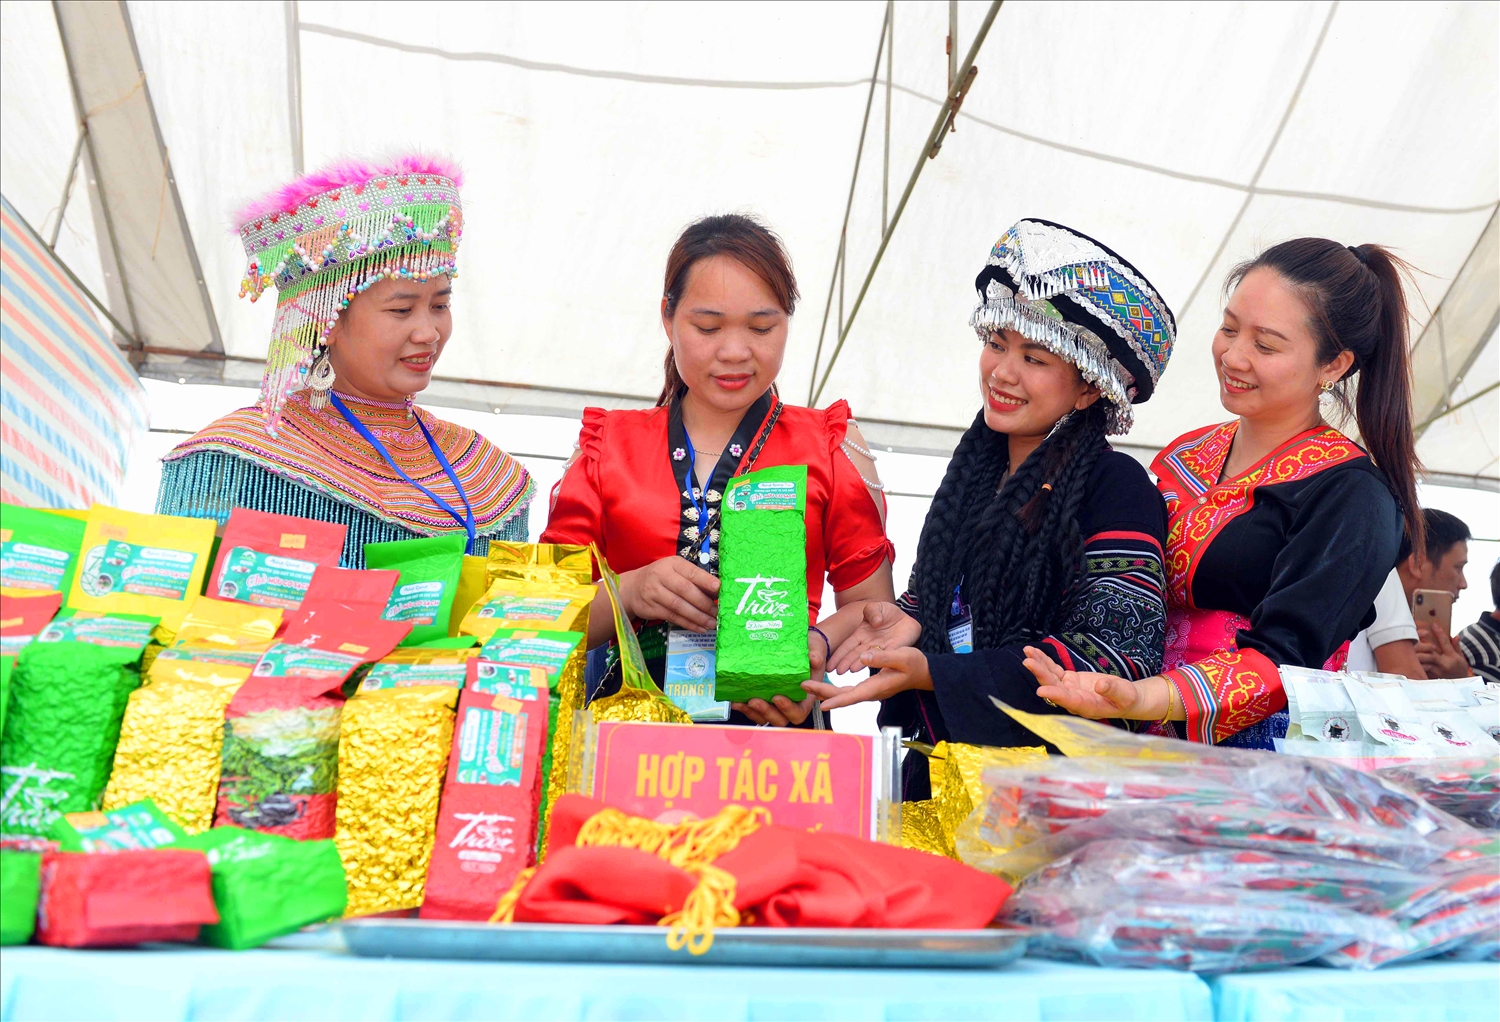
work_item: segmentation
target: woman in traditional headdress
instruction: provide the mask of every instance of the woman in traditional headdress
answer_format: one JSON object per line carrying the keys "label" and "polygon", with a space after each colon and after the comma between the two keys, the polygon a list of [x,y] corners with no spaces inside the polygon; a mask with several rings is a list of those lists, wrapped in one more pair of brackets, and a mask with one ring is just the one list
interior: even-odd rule
{"label": "woman in traditional headdress", "polygon": [[[1165,624],[1163,549],[1167,516],[1160,496],[1140,463],[1108,446],[1106,435],[1126,433],[1133,421],[1132,405],[1149,399],[1168,361],[1176,329],[1171,311],[1145,276],[1118,254],[1076,230],[1031,218],[1013,225],[994,247],[975,284],[979,299],[970,321],[982,344],[977,368],[984,406],[958,444],[926,518],[909,587],[896,604],[866,604],[863,623],[834,657],[833,670],[879,669],[868,680],[846,689],[811,681],[805,686],[828,708],[880,698],[880,722],[919,742],[953,741],[996,746],[1039,745],[1042,741],[993,706],[992,697],[1033,713],[1061,712],[1037,695],[1037,683],[1024,665],[1027,644],[1039,645],[1064,664],[1109,672],[1123,679],[1147,678],[1160,668]],[[928,792],[926,765],[909,756],[904,797],[925,798]]]}
{"label": "woman in traditional headdress", "polygon": [[[1032,647],[1027,662],[1042,683],[1039,694],[1082,716],[1162,721],[1159,731],[1196,741],[1268,749],[1289,727],[1279,666],[1341,668],[1351,639],[1374,618],[1373,603],[1397,558],[1404,528],[1414,549],[1422,549],[1423,520],[1417,504],[1406,303],[1401,277],[1405,265],[1379,245],[1348,246],[1328,239],[1301,238],[1276,245],[1230,273],[1230,293],[1212,347],[1222,405],[1237,418],[1190,432],[1169,444],[1152,464],[1171,515],[1167,552],[1170,614],[1163,674],[1133,681],[1080,670]],[[1325,421],[1323,400],[1354,409],[1363,447]]]}
{"label": "woman in traditional headdress", "polygon": [[523,466],[471,429],[449,423],[414,405],[414,396],[426,388],[452,331],[451,302],[462,223],[459,168],[448,161],[413,154],[380,161],[342,161],[283,186],[245,208],[235,222],[250,261],[241,291],[254,299],[273,286],[279,299],[258,404],[227,414],[176,447],[164,459],[157,513],[226,519],[235,506],[347,524],[344,567],[364,567],[364,544],[463,530],[471,553],[484,554],[490,539],[525,540],[534,485]]}
{"label": "woman in traditional headdress", "polygon": [[[585,409],[577,450],[555,491],[544,542],[596,543],[620,578],[625,610],[637,622],[648,667],[660,681],[671,632],[711,632],[716,625],[719,510],[727,480],[748,470],[784,465],[807,465],[806,524],[807,595],[814,621],[827,580],[839,605],[892,598],[892,546],[885,535],[883,490],[846,401],[818,410],[784,404],[775,389],[798,292],[788,257],[776,235],[750,216],[728,215],[703,218],[686,228],[669,253],[659,314],[670,345],[665,359],[665,384],[656,407],[648,410]],[[730,723],[814,726],[821,720],[810,697],[798,702],[780,696],[733,705]],[[591,674],[606,693],[612,684],[613,654],[599,655],[614,629],[607,614],[590,617]],[[827,656],[844,638],[837,623],[809,634],[809,677],[821,677]]]}

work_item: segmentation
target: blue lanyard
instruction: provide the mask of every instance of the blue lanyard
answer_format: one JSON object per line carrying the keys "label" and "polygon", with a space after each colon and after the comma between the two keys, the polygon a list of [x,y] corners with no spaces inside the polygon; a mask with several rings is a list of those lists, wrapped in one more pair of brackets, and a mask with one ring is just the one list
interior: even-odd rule
{"label": "blue lanyard", "polygon": [[473,555],[476,538],[476,526],[473,511],[464,489],[446,457],[421,419],[414,411],[416,421],[438,463],[454,486],[464,506],[465,515],[460,516],[449,503],[425,486],[417,482],[398,466],[386,448],[365,425],[353,416],[337,394],[330,391],[331,402],[344,418],[375,450],[402,479],[425,494],[439,507],[465,528],[468,537],[466,553]]}
{"label": "blue lanyard", "polygon": [[[699,485],[695,467],[696,452],[690,435],[684,427],[683,433],[685,440],[688,459],[688,495],[698,513],[698,528],[706,533],[709,526],[709,509],[706,497],[706,488]],[[700,563],[707,564],[709,559],[709,540],[705,533],[700,548],[699,557]]]}

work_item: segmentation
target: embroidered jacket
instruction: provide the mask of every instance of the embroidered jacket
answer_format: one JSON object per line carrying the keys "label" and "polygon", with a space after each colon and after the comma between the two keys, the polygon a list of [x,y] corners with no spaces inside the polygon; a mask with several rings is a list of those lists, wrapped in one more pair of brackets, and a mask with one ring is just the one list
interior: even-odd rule
{"label": "embroidered jacket", "polygon": [[[1085,535],[1086,574],[1077,589],[1066,594],[1061,627],[1034,642],[1068,669],[1106,672],[1135,680],[1156,674],[1161,667],[1166,611],[1163,557],[1166,517],[1162,501],[1146,472],[1131,456],[1111,450],[1099,457],[1089,480],[1079,512],[1080,531]],[[1032,713],[1061,713],[1036,695],[1037,681],[1023,665],[1022,643],[997,648],[927,656],[934,691],[907,691],[883,703],[879,718],[881,726],[901,726],[906,737],[929,743],[946,740],[994,746],[1042,745],[1041,740],[995,708],[990,696]],[[907,772],[905,798],[926,798],[923,771]],[[897,602],[911,615],[918,607],[909,590]]]}
{"label": "embroidered jacket", "polygon": [[[156,513],[213,518],[223,524],[235,506],[347,524],[348,531],[341,563],[345,568],[364,568],[364,543],[400,540],[455,531],[458,523],[423,493],[398,476],[380,456],[332,407],[313,412],[303,391],[286,400],[278,435],[268,433],[265,413],[258,405],[228,413],[165,455]],[[375,434],[406,473],[461,510],[459,495],[435,459],[413,415],[420,415],[463,484],[474,513],[478,539],[475,554],[486,554],[489,539],[525,541],[534,484],[524,466],[473,430],[437,418],[426,410],[341,396],[353,413]]]}
{"label": "embroidered jacket", "polygon": [[1222,742],[1285,708],[1278,665],[1321,667],[1373,617],[1373,602],[1395,562],[1403,529],[1399,507],[1382,473],[1361,448],[1334,428],[1320,427],[1298,435],[1238,477],[1219,480],[1238,421],[1193,430],[1168,446],[1151,465],[1168,508],[1167,575],[1172,621],[1202,619],[1208,611],[1238,617],[1215,650],[1164,672],[1179,692],[1186,712],[1185,737],[1202,742]]}

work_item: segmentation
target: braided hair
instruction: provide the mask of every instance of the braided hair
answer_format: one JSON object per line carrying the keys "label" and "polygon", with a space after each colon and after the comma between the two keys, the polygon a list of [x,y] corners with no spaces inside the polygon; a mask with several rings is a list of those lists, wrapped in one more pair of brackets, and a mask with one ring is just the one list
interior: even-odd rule
{"label": "braided hair", "polygon": [[1096,461],[1106,450],[1106,401],[1098,400],[1087,409],[1066,415],[1033,453],[1008,477],[1008,437],[988,428],[981,410],[958,444],[924,523],[910,588],[917,601],[922,633],[918,646],[929,655],[952,652],[948,640],[949,610],[956,585],[962,581],[972,612],[974,648],[987,649],[1038,639],[1058,628],[1066,595],[1081,582],[1085,569],[1083,536],[1079,526],[1079,510]]}

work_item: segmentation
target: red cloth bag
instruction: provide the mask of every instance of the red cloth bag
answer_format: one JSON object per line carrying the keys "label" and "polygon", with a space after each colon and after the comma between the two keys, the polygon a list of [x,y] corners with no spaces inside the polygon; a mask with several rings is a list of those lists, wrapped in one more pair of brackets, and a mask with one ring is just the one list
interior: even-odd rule
{"label": "red cloth bag", "polygon": [[202,851],[163,848],[92,853],[49,851],[43,857],[36,937],[41,944],[70,947],[120,946],[152,941],[194,941],[201,925],[220,921],[212,896],[210,866]]}
{"label": "red cloth bag", "polygon": [[[990,923],[1013,890],[1003,880],[940,856],[845,836],[766,826],[751,834],[713,864],[736,877],[736,908],[753,913],[755,925],[776,926],[935,929],[978,929]],[[679,908],[696,883],[694,877],[649,853],[618,847],[579,847],[573,844],[583,823],[605,805],[573,794],[559,799],[552,811],[547,856],[516,905],[516,922],[595,923],[651,923]]]}

